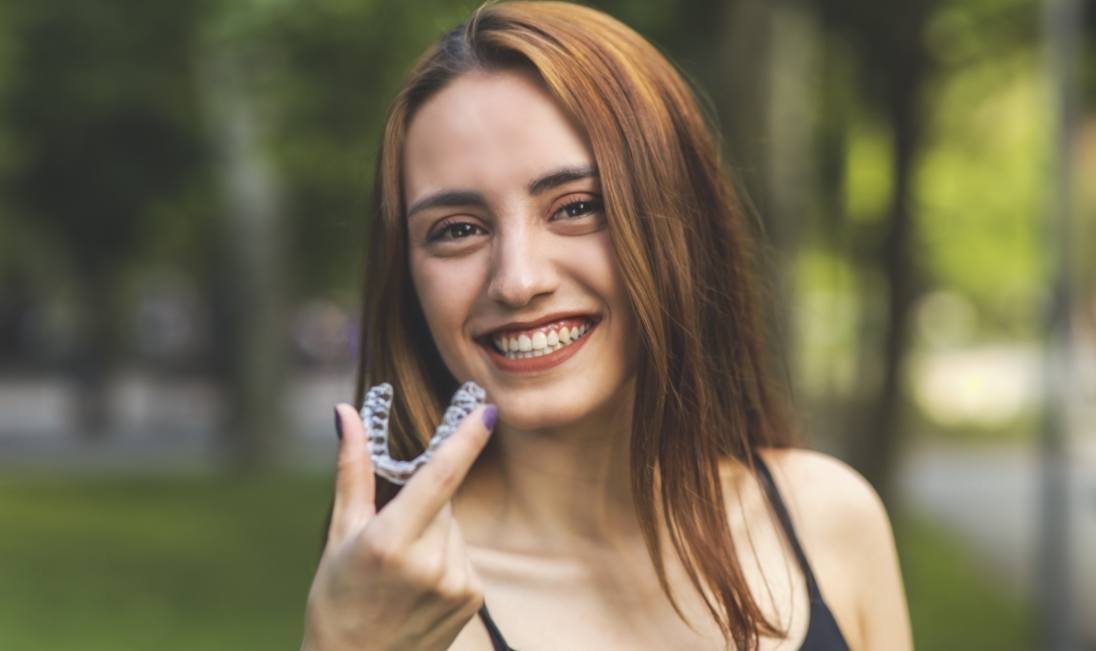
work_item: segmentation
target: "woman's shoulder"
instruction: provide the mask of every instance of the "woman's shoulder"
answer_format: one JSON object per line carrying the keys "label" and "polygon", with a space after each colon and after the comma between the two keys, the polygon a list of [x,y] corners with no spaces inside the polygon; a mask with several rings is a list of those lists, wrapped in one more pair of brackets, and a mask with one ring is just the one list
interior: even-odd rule
{"label": "woman's shoulder", "polygon": [[[862,548],[893,545],[890,524],[884,505],[878,493],[862,475],[844,461],[825,453],[803,448],[762,448],[757,450],[772,475],[781,500],[787,508],[797,535],[808,549],[808,557],[812,551],[834,558],[847,557],[854,566]],[[732,461],[725,465],[722,473],[726,488],[741,493],[758,494],[752,474],[742,462]]]}
{"label": "woman's shoulder", "polygon": [[758,450],[772,474],[780,494],[790,513],[797,533],[807,547],[813,547],[820,553],[846,561],[849,568],[860,568],[864,570],[865,552],[892,549],[894,545],[890,522],[884,505],[877,491],[861,474],[845,462],[831,455],[805,448],[767,448]]}
{"label": "woman's shoulder", "polygon": [[884,504],[876,490],[860,473],[842,460],[821,452],[800,448],[766,448],[758,451],[771,472],[826,599],[843,612],[843,629],[851,632],[849,624],[868,641],[880,642],[885,638],[896,647],[868,645],[868,648],[907,648],[903,633],[908,634],[908,622],[893,530]]}
{"label": "woman's shoulder", "polygon": [[885,508],[877,491],[860,473],[845,462],[826,453],[804,448],[763,448],[758,451],[771,471],[782,495],[797,503],[800,518],[815,519],[838,532],[844,529],[858,529],[864,525],[887,520]]}

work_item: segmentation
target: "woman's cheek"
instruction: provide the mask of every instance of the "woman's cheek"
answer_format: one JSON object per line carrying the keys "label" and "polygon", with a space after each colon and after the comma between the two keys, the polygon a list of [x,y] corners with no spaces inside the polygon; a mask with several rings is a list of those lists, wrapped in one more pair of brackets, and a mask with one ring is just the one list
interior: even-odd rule
{"label": "woman's cheek", "polygon": [[426,258],[414,261],[413,279],[423,312],[434,340],[447,364],[451,366],[456,360],[452,356],[459,348],[459,338],[466,336],[465,325],[470,317],[476,298],[478,272],[475,267],[462,260]]}

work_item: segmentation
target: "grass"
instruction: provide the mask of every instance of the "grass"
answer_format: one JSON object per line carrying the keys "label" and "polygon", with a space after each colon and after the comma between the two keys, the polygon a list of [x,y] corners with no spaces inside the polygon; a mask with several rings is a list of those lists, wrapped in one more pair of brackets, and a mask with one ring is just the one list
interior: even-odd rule
{"label": "grass", "polygon": [[[271,476],[242,479],[214,476],[85,477],[7,476],[0,478],[0,648],[26,650],[80,650],[156,649],[161,651],[206,649],[261,650],[297,648],[300,639],[304,602],[317,554],[331,484],[326,476]],[[896,529],[918,649],[1032,649],[1031,612],[1021,602],[1004,595],[1000,585],[976,572],[972,553],[926,519],[897,518]]]}
{"label": "grass", "polygon": [[318,553],[322,524],[328,501],[329,480],[317,477],[272,477],[241,480],[207,477],[58,479],[34,478],[0,479],[0,648],[28,650],[47,649],[117,650],[272,649],[296,648],[299,644],[305,597]]}
{"label": "grass", "polygon": [[985,575],[975,551],[961,544],[948,532],[926,518],[906,513],[894,519],[894,527],[910,610],[916,648],[928,650],[1011,651],[1036,649],[1034,608],[1000,583]]}

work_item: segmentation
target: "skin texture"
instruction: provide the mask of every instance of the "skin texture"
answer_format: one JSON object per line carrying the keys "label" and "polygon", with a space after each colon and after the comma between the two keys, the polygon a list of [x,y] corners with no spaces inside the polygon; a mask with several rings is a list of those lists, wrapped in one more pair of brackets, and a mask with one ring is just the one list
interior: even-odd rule
{"label": "skin texture", "polygon": [[[490,441],[467,423],[454,439],[457,451],[431,462],[407,485],[418,487],[408,500],[402,495],[375,515],[366,479],[371,470],[353,422],[341,445],[333,535],[310,594],[306,649],[491,649],[486,632],[473,612],[484,595],[509,643],[520,650],[723,648],[722,639],[671,551],[664,554],[668,578],[692,629],[678,618],[662,591],[640,536],[628,481],[628,446],[634,391],[635,328],[600,211],[597,179],[583,178],[532,194],[530,183],[560,169],[593,166],[593,157],[582,135],[532,77],[517,71],[465,73],[427,101],[412,119],[404,152],[405,205],[412,207],[442,191],[477,193],[478,200],[415,211],[408,220],[411,274],[426,319],[442,359],[456,378],[476,380],[499,407],[499,420]],[[910,649],[909,626],[891,529],[877,495],[855,471],[831,457],[805,450],[764,451],[826,598],[852,649]],[[746,470],[729,461],[722,467],[728,518],[746,578],[766,615],[787,631],[787,639],[762,639],[762,649],[797,649],[806,631],[808,606],[803,575],[766,506],[761,489]],[[580,352],[555,368],[528,376],[504,372],[493,364],[475,338],[506,323],[530,320],[561,311],[596,314],[601,320]]]}

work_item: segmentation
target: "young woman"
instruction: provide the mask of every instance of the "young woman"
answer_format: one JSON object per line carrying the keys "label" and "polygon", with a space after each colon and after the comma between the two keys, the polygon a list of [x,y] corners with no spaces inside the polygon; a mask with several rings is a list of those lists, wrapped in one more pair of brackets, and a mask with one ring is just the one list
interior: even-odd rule
{"label": "young woman", "polygon": [[363,421],[351,404],[335,407],[341,439],[329,536],[309,596],[303,649],[661,649],[909,649],[910,633],[892,533],[878,497],[857,473],[833,458],[796,447],[767,376],[746,220],[721,164],[716,136],[678,72],[646,41],[614,18],[570,3],[489,4],[442,38],[418,63],[390,110],[377,164],[357,405],[371,384],[393,384],[392,455],[409,459],[423,450],[453,390],[469,379],[485,389],[491,404],[476,409],[398,493],[375,476]]}

